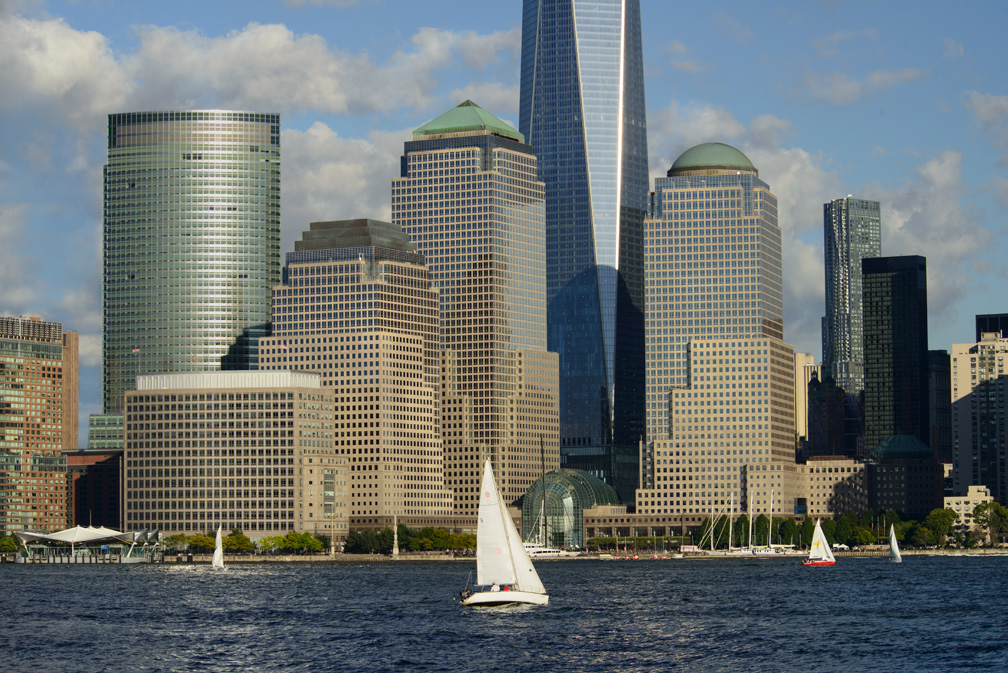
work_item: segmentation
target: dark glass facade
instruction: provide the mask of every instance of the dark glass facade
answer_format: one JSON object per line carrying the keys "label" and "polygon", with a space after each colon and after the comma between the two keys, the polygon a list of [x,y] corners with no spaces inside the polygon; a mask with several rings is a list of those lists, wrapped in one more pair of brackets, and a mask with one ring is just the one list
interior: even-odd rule
{"label": "dark glass facade", "polygon": [[124,391],[133,388],[137,373],[224,369],[257,369],[258,339],[267,333],[271,311],[271,288],[279,283],[280,195],[280,119],[278,114],[209,110],[109,114],[107,162],[104,171],[103,252],[103,412],[121,414]]}
{"label": "dark glass facade", "polygon": [[892,435],[914,436],[926,447],[930,442],[928,329],[927,312],[926,259],[918,256],[868,258],[862,261],[865,362],[865,392],[866,452],[872,452],[882,440]]}
{"label": "dark glass facade", "polygon": [[608,481],[626,502],[631,502],[639,479],[638,444],[644,433],[643,225],[648,193],[646,125],[639,4],[638,0],[528,0],[524,1],[519,129],[538,157],[539,176],[546,188],[546,224],[548,348],[560,356],[560,435],[564,466],[590,472]]}

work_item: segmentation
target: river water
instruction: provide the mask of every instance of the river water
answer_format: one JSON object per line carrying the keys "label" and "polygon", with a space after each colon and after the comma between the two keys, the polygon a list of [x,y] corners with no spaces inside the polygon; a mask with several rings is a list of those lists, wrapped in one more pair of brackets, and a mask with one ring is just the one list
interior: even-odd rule
{"label": "river water", "polygon": [[0,668],[7,671],[587,671],[907,671],[1008,671],[1008,557],[907,556],[901,565],[876,558],[844,558],[831,568],[805,568],[798,559],[754,559],[635,561],[561,560],[536,563],[551,598],[548,607],[462,609],[455,599],[475,564],[454,562],[233,564],[220,573],[201,565],[0,566]]}

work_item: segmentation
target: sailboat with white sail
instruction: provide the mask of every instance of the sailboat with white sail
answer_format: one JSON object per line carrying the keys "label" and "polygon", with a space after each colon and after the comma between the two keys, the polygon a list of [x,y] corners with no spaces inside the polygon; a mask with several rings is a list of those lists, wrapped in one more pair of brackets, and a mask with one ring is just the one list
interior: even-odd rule
{"label": "sailboat with white sail", "polygon": [[226,570],[223,558],[222,539],[222,528],[220,524],[216,532],[215,547],[212,559],[211,565],[213,569]]}
{"label": "sailboat with white sail", "polygon": [[474,589],[466,588],[461,594],[461,604],[465,606],[480,606],[485,607],[518,604],[547,605],[549,597],[522,542],[521,538],[503,502],[495,481],[490,461],[486,460],[484,470],[478,515],[476,560],[477,564],[477,581]]}
{"label": "sailboat with white sail", "polygon": [[890,561],[896,563],[900,563],[902,560],[897,541],[894,526],[895,525],[891,524],[889,537],[890,555]]}
{"label": "sailboat with white sail", "polygon": [[804,566],[831,566],[835,564],[835,559],[833,555],[829,544],[822,530],[819,520],[817,520],[813,535],[810,549],[808,559],[802,562]]}

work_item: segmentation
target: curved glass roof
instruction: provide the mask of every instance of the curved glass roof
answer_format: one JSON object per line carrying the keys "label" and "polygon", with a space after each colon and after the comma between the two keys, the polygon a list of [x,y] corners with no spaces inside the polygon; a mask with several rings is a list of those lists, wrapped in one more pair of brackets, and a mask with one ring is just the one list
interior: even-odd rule
{"label": "curved glass roof", "polygon": [[733,147],[723,143],[713,142],[697,145],[683,152],[666,174],[670,177],[681,171],[703,169],[715,169],[757,171],[751,161],[740,151]]}
{"label": "curved glass roof", "polygon": [[913,435],[890,435],[881,440],[871,453],[870,458],[874,460],[903,460],[923,458],[927,458],[931,456],[930,448]]}

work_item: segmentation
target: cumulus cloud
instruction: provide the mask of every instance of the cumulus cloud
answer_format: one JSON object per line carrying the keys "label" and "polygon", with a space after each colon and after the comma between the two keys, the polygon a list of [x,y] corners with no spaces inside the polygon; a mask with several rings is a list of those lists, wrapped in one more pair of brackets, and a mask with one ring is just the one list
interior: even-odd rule
{"label": "cumulus cloud", "polygon": [[917,81],[926,78],[930,73],[928,69],[907,68],[897,71],[879,70],[869,74],[866,79],[869,84],[876,89],[881,90],[886,90],[908,81]]}
{"label": "cumulus cloud", "polygon": [[[984,131],[992,136],[996,146],[1003,149],[1008,148],[1008,96],[987,94],[975,91],[971,91],[964,94],[963,103],[971,112],[974,119],[982,125]],[[1008,157],[1003,151],[998,160],[1003,163],[1008,162]]]}
{"label": "cumulus cloud", "polygon": [[927,258],[929,319],[932,324],[952,324],[957,316],[957,307],[970,292],[975,282],[975,274],[986,269],[985,255],[995,244],[995,235],[981,224],[981,214],[967,204],[967,189],[963,180],[962,154],[948,150],[918,166],[909,180],[895,187],[868,185],[863,190],[866,198],[880,200],[882,208],[883,255],[921,255]]}
{"label": "cumulus cloud", "polygon": [[471,100],[483,108],[491,112],[517,129],[517,105],[519,98],[519,88],[517,84],[510,86],[497,82],[478,82],[471,82],[462,88],[452,90],[450,96],[452,101],[448,105],[456,105],[466,100]]}
{"label": "cumulus cloud", "polygon": [[0,248],[0,286],[3,290],[0,294],[0,314],[11,316],[24,315],[35,302],[37,289],[26,271],[33,265],[33,261],[25,257],[22,246],[26,212],[28,207],[24,204],[0,204],[0,240],[3,244]]}
{"label": "cumulus cloud", "polygon": [[391,180],[399,175],[399,163],[404,141],[411,138],[411,131],[405,130],[393,133],[373,132],[366,139],[344,138],[323,122],[317,122],[305,131],[285,130],[282,135],[282,160],[285,167],[283,177],[282,250],[293,250],[293,241],[300,238],[301,232],[307,229],[310,222],[368,217],[388,221],[391,216]]}
{"label": "cumulus cloud", "polygon": [[682,106],[673,100],[665,109],[649,112],[649,146],[651,150],[650,164],[655,170],[652,178],[664,175],[667,168],[686,149],[702,142],[725,142],[738,148],[748,156],[778,198],[783,241],[786,339],[800,351],[819,353],[821,338],[820,320],[823,310],[822,203],[843,193],[840,179],[831,169],[828,157],[821,153],[811,153],[803,149],[781,147],[791,130],[791,121],[771,115],[759,115],[746,124],[741,122],[724,109],[707,104],[692,103]]}

